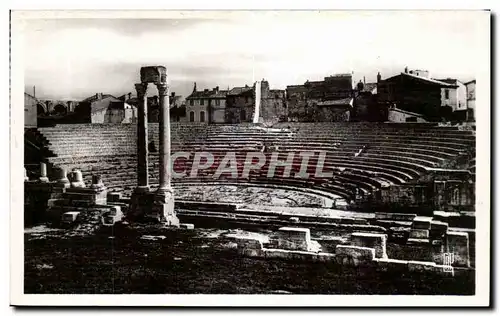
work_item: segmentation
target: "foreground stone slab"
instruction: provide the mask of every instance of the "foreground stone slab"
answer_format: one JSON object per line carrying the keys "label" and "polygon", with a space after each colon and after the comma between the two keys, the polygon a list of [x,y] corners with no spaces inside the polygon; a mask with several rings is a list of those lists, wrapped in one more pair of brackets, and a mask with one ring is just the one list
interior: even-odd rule
{"label": "foreground stone slab", "polygon": [[454,231],[452,232],[448,232],[446,236],[446,251],[451,258],[449,263],[453,266],[466,267],[470,267],[469,246],[469,236],[467,232],[460,232]]}
{"label": "foreground stone slab", "polygon": [[448,229],[448,223],[440,221],[434,220],[431,223],[431,230],[430,234],[433,240],[434,239],[438,239],[444,237]]}
{"label": "foreground stone slab", "polygon": [[335,250],[336,262],[343,265],[352,265],[357,266],[363,264],[370,264],[375,258],[375,249],[373,248],[354,246],[338,245]]}
{"label": "foreground stone slab", "polygon": [[418,216],[413,219],[412,228],[415,229],[424,229],[429,230],[431,227],[432,217],[422,216]]}
{"label": "foreground stone slab", "polygon": [[428,271],[430,272],[434,272],[436,264],[434,262],[420,261],[409,261],[408,264],[408,270],[411,272],[415,272],[413,271],[420,272]]}
{"label": "foreground stone slab", "polygon": [[316,253],[304,251],[298,251],[279,249],[268,249],[264,248],[263,253],[264,257],[268,259],[275,259],[298,260],[311,261],[326,262],[335,260],[335,255],[328,253]]}
{"label": "foreground stone slab", "polygon": [[412,244],[417,245],[425,245],[430,243],[429,239],[422,239],[414,238],[410,238],[407,240],[407,244],[412,245]]}
{"label": "foreground stone slab", "polygon": [[181,223],[180,226],[180,228],[185,229],[191,230],[194,229],[194,224],[188,223]]}
{"label": "foreground stone slab", "polygon": [[421,229],[412,229],[409,234],[409,238],[420,239],[428,239],[429,237],[429,230]]}
{"label": "foreground stone slab", "polygon": [[378,259],[380,258],[375,258],[373,262],[377,264],[379,270],[382,271],[396,271],[407,270],[408,268],[408,261],[404,260],[392,259],[386,258]]}
{"label": "foreground stone slab", "polygon": [[239,254],[244,256],[251,257],[264,257],[263,246],[262,242],[259,240],[255,239],[251,239],[241,238],[236,241],[237,245],[237,250]]}
{"label": "foreground stone slab", "polygon": [[367,233],[355,232],[357,233],[352,233],[351,237],[351,241],[354,246],[371,248],[375,249],[376,258],[387,258],[386,245],[387,235],[383,234],[373,233]]}
{"label": "foreground stone slab", "polygon": [[310,230],[307,228],[283,227],[276,232],[275,240],[277,248],[287,250],[312,251],[314,247],[311,242],[310,234]]}

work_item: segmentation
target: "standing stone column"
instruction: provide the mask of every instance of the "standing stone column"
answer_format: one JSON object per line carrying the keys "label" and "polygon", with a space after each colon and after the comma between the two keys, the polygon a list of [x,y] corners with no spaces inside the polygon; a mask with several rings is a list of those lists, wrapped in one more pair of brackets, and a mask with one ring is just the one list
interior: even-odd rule
{"label": "standing stone column", "polygon": [[147,83],[134,84],[137,92],[138,103],[137,138],[137,157],[138,165],[137,167],[138,185],[135,191],[138,192],[149,192],[148,161],[148,133],[147,126],[148,122],[147,117]]}
{"label": "standing stone column", "polygon": [[49,182],[49,180],[47,176],[47,168],[46,163],[42,162],[40,164],[40,176],[39,181],[43,183],[45,183]]}
{"label": "standing stone column", "polygon": [[61,166],[61,167],[55,169],[55,174],[56,186],[60,187],[69,188],[70,186],[70,182],[68,178],[67,177],[67,171],[65,167]]}
{"label": "standing stone column", "polygon": [[169,96],[167,83],[156,83],[159,94],[159,159],[160,175],[158,192],[168,191],[171,192],[171,173],[170,164],[171,157],[170,134]]}

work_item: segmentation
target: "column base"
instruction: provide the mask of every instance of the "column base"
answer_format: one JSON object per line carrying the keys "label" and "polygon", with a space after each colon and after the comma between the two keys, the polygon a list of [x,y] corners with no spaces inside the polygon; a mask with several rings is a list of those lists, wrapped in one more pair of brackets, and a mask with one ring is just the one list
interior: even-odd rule
{"label": "column base", "polygon": [[180,222],[175,212],[174,205],[174,197],[173,192],[171,188],[160,188],[155,192],[154,199],[152,210],[152,215],[156,217],[159,221],[165,224],[165,226],[171,226],[178,227],[180,226]]}
{"label": "column base", "polygon": [[70,188],[70,184],[69,180],[58,180],[54,185],[54,187],[69,188]]}
{"label": "column base", "polygon": [[132,219],[143,219],[146,215],[146,214],[150,213],[152,205],[151,193],[149,191],[149,187],[137,187],[132,194],[130,200],[130,204],[129,211],[127,216]]}

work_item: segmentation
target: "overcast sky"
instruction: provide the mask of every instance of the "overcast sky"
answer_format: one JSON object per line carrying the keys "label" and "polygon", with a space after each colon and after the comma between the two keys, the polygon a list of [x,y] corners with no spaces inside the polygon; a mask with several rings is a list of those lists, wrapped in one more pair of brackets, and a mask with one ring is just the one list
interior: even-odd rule
{"label": "overcast sky", "polygon": [[[158,64],[167,66],[172,91],[185,97],[189,95],[196,80],[198,89],[218,87],[222,89],[249,84],[264,78],[270,82],[271,88],[284,89],[286,85],[301,84],[308,80],[319,80],[331,74],[354,72],[354,78],[357,82],[365,76],[367,82],[374,82],[378,71],[386,78],[402,71],[406,65],[411,69],[428,69],[434,78],[449,77],[467,80],[475,78],[479,53],[478,40],[478,14],[473,12],[415,12],[322,12],[266,14],[254,13],[244,16],[213,19],[204,18],[174,19],[71,19],[27,20],[24,28],[25,78],[25,91],[31,93],[36,85],[36,96],[40,98],[71,99],[80,100],[98,92],[120,95],[131,92],[135,95],[134,84],[139,81],[140,66]],[[156,94],[156,89],[150,88],[150,94]]]}

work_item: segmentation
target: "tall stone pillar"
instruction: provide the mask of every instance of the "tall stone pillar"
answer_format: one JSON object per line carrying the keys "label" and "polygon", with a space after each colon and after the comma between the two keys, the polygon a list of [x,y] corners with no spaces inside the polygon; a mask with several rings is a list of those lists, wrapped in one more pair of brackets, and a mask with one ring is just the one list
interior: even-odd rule
{"label": "tall stone pillar", "polygon": [[179,226],[179,221],[174,210],[174,197],[171,185],[171,150],[170,127],[170,112],[168,86],[166,82],[156,83],[159,94],[159,161],[160,173],[159,186],[155,196],[154,203],[155,213],[159,216],[160,220],[165,222],[166,225],[173,226]]}
{"label": "tall stone pillar", "polygon": [[137,160],[138,164],[137,169],[138,184],[135,190],[138,193],[149,192],[148,160],[148,131],[147,108],[147,90],[148,84],[146,83],[134,84],[137,92],[138,103],[137,138]]}
{"label": "tall stone pillar", "polygon": [[168,85],[165,83],[158,83],[157,86],[159,94],[159,160],[160,174],[158,191],[171,191],[171,180],[170,159],[171,155],[170,138],[170,131],[169,100]]}

